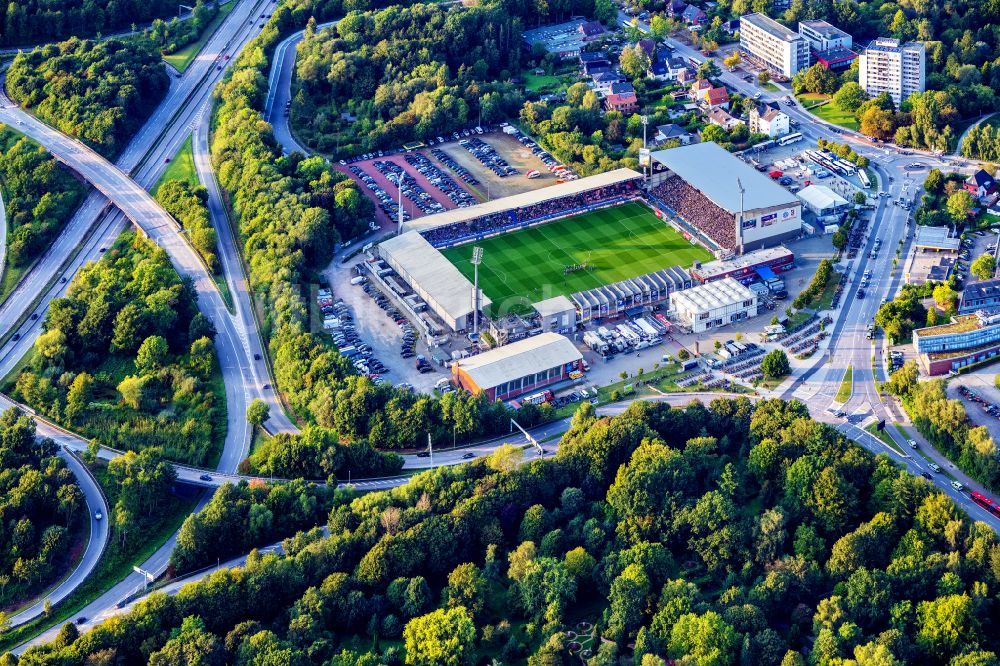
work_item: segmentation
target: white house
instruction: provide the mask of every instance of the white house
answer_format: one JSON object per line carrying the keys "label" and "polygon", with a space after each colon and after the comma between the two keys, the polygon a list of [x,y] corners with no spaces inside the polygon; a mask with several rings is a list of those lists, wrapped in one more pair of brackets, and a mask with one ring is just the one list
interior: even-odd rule
{"label": "white house", "polygon": [[790,120],[787,114],[783,113],[776,104],[763,104],[752,109],[749,114],[749,127],[751,132],[765,134],[772,139],[790,133]]}

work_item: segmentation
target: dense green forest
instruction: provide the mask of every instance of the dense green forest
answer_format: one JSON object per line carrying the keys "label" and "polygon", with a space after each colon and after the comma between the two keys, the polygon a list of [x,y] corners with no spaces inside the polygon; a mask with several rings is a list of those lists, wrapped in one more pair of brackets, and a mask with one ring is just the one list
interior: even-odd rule
{"label": "dense green forest", "polygon": [[225,435],[224,394],[221,390],[211,322],[197,310],[197,295],[192,284],[178,275],[163,250],[132,232],[125,232],[100,261],[85,266],[75,277],[65,297],[51,301],[29,365],[15,380],[14,395],[43,414],[106,446],[128,450],[159,447],[170,460],[206,465],[220,450]]}
{"label": "dense green forest", "polygon": [[184,229],[188,231],[190,241],[213,273],[218,273],[221,267],[217,254],[217,235],[210,218],[210,213],[207,205],[208,191],[203,185],[193,186],[186,181],[178,179],[170,179],[157,186],[155,197],[165,210],[175,217]]}
{"label": "dense green forest", "polygon": [[[54,643],[24,653],[20,665],[124,663],[419,665],[491,663],[543,665],[580,664],[580,649],[591,650],[583,664],[612,666],[622,656],[645,666],[673,663],[716,665],[995,664],[997,645],[995,592],[1000,574],[1000,541],[988,525],[972,522],[930,484],[853,445],[796,402],[721,400],[677,410],[663,404],[635,403],[620,417],[597,419],[587,404],[578,412],[554,459],[521,464],[520,452],[507,446],[477,463],[425,472],[394,491],[333,499],[326,539],[318,530],[286,540],[287,557],[252,554],[244,568],[220,571],[172,596],[160,594],[78,638],[70,624]],[[211,534],[243,539],[248,524],[267,525],[268,506],[247,496],[268,490],[244,488],[223,491],[239,508],[224,516],[226,502],[219,500]]]}
{"label": "dense green forest", "polygon": [[178,534],[175,547],[171,554],[171,566],[175,572],[182,573],[247,552],[254,548],[314,527],[323,523],[335,502],[344,503],[353,497],[352,493],[297,480],[288,483],[269,485],[259,481],[222,486],[205,508],[187,518]]}
{"label": "dense green forest", "polygon": [[85,188],[70,172],[57,163],[54,157],[35,142],[3,126],[0,130],[0,179],[4,192],[4,203],[9,233],[7,249],[7,259],[13,267],[27,266],[45,250],[71,216],[84,195]]}
{"label": "dense green forest", "polygon": [[219,5],[222,0],[211,0],[207,3],[203,0],[197,0],[191,11],[191,17],[182,21],[175,17],[169,22],[158,18],[153,20],[149,29],[144,32],[160,49],[163,54],[170,54],[191,43],[196,41],[220,12]]}
{"label": "dense green forest", "polygon": [[281,478],[327,479],[372,478],[392,476],[398,474],[402,468],[403,459],[394,453],[378,453],[366,439],[359,438],[342,445],[339,436],[335,431],[319,426],[310,425],[305,427],[300,434],[279,433],[257,445],[250,457],[242,462],[240,468],[242,473]]}
{"label": "dense green forest", "polygon": [[[493,123],[515,114],[524,100],[508,79],[520,70],[522,19],[495,3],[462,9],[420,4],[407,7],[394,6],[378,12],[350,12],[334,27],[318,32],[309,27],[300,48],[295,72],[300,86],[293,105],[292,121],[302,138],[312,147],[323,152],[351,155],[373,149],[398,146],[415,138],[423,140],[482,122]],[[357,120],[344,121],[345,113]]]}
{"label": "dense green forest", "polygon": [[[350,441],[366,438],[374,447],[391,449],[424,446],[428,432],[435,440],[464,441],[490,433],[509,431],[509,413],[504,405],[462,392],[451,393],[439,400],[371,382],[357,375],[327,337],[309,332],[306,284],[313,272],[328,263],[333,241],[365,227],[372,214],[372,205],[352,181],[318,157],[282,156],[262,113],[268,87],[265,66],[281,35],[307,20],[310,4],[299,5],[281,4],[272,19],[240,55],[218,94],[217,128],[213,137],[212,155],[221,185],[227,190],[238,224],[251,287],[262,302],[263,328],[273,358],[277,385],[297,413]],[[268,462],[261,453],[252,463],[277,475],[294,475],[297,463],[286,465],[279,455]],[[546,412],[532,406],[519,411],[519,421],[526,427],[538,421]],[[323,476],[331,468],[318,463]]]}
{"label": "dense green forest", "polygon": [[58,446],[50,439],[35,439],[35,422],[12,407],[0,415],[0,550],[0,608],[21,600],[63,574],[74,538],[86,528],[87,512],[85,499],[72,473],[57,455]]}
{"label": "dense green forest", "polygon": [[111,0],[107,2],[94,2],[90,0],[22,0],[0,6],[0,44],[20,46],[53,41],[73,36],[87,37],[99,34],[130,30],[134,24],[148,23],[155,18],[166,17],[176,14],[178,7],[177,3],[167,0],[138,1],[134,0]]}
{"label": "dense green forest", "polygon": [[106,157],[112,157],[122,150],[133,134],[163,98],[169,86],[169,79],[162,62],[158,48],[147,38],[134,37],[127,40],[112,39],[101,42],[74,38],[57,44],[51,44],[18,54],[7,71],[6,90],[13,99],[58,129],[85,142]]}

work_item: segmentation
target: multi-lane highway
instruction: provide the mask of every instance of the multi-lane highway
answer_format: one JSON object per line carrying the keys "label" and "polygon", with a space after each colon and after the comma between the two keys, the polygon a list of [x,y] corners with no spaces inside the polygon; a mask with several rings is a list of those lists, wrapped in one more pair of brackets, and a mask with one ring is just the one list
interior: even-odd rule
{"label": "multi-lane highway", "polygon": [[[258,15],[273,5],[273,0],[241,0],[182,77],[173,81],[166,98],[113,164],[78,142],[48,127],[3,98],[0,120],[35,139],[61,160],[86,178],[98,190],[89,196],[48,251],[27,274],[18,289],[0,306],[0,339],[17,333],[18,338],[0,348],[0,371],[6,373],[28,351],[39,331],[47,303],[63,294],[73,273],[86,261],[98,259],[128,222],[125,213],[152,239],[166,250],[180,273],[192,276],[199,292],[200,306],[217,327],[216,347],[226,383],[230,425],[219,469],[231,473],[247,453],[250,440],[244,413],[252,395],[270,392],[267,366],[259,346],[251,348],[251,336],[241,320],[230,315],[207,269],[180,233],[175,221],[145,191],[153,186],[191,131],[202,123],[208,113],[212,90],[224,74],[225,66],[258,31]],[[113,604],[141,584],[144,577],[134,573],[90,605],[97,609]],[[159,574],[165,569],[174,543],[172,538],[141,566],[144,570]],[[74,574],[59,591],[62,598],[86,576]],[[91,569],[99,552],[93,540],[83,560]],[[280,408],[271,411],[276,420],[283,418]],[[56,433],[57,441],[66,434]]]}

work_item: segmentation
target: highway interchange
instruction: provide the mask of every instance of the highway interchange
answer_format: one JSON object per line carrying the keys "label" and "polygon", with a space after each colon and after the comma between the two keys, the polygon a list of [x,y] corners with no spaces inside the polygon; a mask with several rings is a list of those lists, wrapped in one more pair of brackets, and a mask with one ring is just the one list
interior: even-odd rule
{"label": "highway interchange", "polygon": [[[131,221],[168,253],[179,273],[192,277],[198,290],[200,307],[217,327],[216,345],[225,380],[229,427],[219,467],[205,479],[206,470],[176,465],[179,481],[211,487],[243,478],[234,472],[249,450],[250,434],[245,417],[247,404],[259,397],[270,405],[269,431],[295,432],[295,426],[270,388],[273,383],[238,250],[209,158],[209,128],[212,90],[224,75],[226,66],[259,31],[257,16],[273,8],[273,0],[241,0],[182,76],[172,79],[169,94],[114,164],[78,142],[49,127],[4,98],[0,99],[0,120],[33,138],[95,187],[52,246],[0,308],[0,376],[8,373],[35,341],[49,301],[63,295],[73,274],[89,261],[95,261]],[[855,275],[868,268],[874,273],[869,299],[856,300],[857,280],[852,280],[835,317],[828,352],[774,395],[802,400],[818,420],[829,422],[851,439],[877,453],[886,453],[912,473],[927,472],[927,462],[920,455],[902,456],[859,427],[875,420],[902,421],[901,415],[878,394],[874,380],[885,378],[871,364],[881,353],[864,335],[882,297],[896,293],[902,271],[891,271],[895,247],[908,239],[907,211],[890,203],[901,196],[917,198],[925,171],[909,172],[909,162],[958,171],[969,164],[920,152],[915,156],[873,145],[859,135],[833,128],[796,106],[783,108],[800,126],[807,138],[850,142],[856,151],[869,157],[889,197],[879,197],[866,244],[849,270]],[[192,134],[196,173],[209,192],[209,209],[219,237],[219,255],[233,298],[231,313],[212,277],[175,222],[149,194],[171,158]],[[99,487],[73,454],[86,449],[86,440],[39,419],[38,435],[53,437],[83,487],[92,519],[88,546],[74,572],[44,597],[55,604],[74,590],[97,565],[108,538],[108,520],[94,520],[97,511],[106,516],[109,510]],[[302,150],[290,131],[285,113],[301,31],[281,41],[275,52],[265,113],[285,151]],[[119,603],[144,587],[144,576],[135,572],[79,612],[88,626],[124,609]],[[524,437],[514,435],[465,449],[435,452],[433,465],[462,463],[466,453],[484,456],[504,441],[523,445]],[[997,527],[997,521],[946,482],[941,474],[931,480],[975,518]],[[140,568],[157,576],[165,570],[175,540],[171,538]],[[570,426],[568,418],[531,430],[538,441],[554,440]],[[833,401],[848,366],[854,368],[852,397],[842,406]],[[725,70],[719,78],[733,89],[750,96],[761,90]],[[409,477],[354,482],[360,490],[384,489],[405,483]],[[14,626],[42,614],[42,599],[10,618]],[[672,404],[683,404],[701,395],[677,394],[662,398]],[[679,56],[705,59],[684,44],[673,42]],[[885,249],[874,261],[866,257],[877,236]],[[53,638],[56,627],[17,649]],[[428,465],[430,460],[407,457],[406,468]],[[889,427],[889,435],[906,451],[903,435]],[[601,407],[602,414],[620,413],[625,404]],[[779,102],[788,92],[764,93],[762,98]],[[929,453],[931,447],[909,428],[910,434]],[[847,420],[834,417],[834,406],[848,412]],[[171,583],[172,592],[194,577]],[[542,445],[552,454],[557,440]],[[541,454],[528,448],[528,460]],[[105,450],[100,454],[106,459],[117,453]],[[952,468],[954,475],[970,485],[965,477]],[[239,565],[244,556],[226,564]]]}

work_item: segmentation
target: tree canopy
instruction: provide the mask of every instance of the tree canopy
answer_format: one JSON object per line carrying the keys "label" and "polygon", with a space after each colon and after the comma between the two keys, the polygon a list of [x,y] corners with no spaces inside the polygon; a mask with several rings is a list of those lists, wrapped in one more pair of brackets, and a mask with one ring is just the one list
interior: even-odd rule
{"label": "tree canopy", "polygon": [[106,157],[112,157],[122,150],[131,137],[164,96],[169,86],[169,80],[158,51],[150,40],[137,37],[126,40],[112,39],[99,42],[74,38],[57,44],[50,44],[16,55],[7,72],[7,91],[12,98],[58,129],[83,141]]}
{"label": "tree canopy", "polygon": [[2,466],[0,477],[0,604],[6,605],[24,600],[65,571],[74,539],[86,530],[87,512],[85,499],[72,473],[57,455],[58,446],[48,438],[36,440],[35,422],[16,409],[12,408],[0,414],[0,459]]}
{"label": "tree canopy", "polygon": [[125,232],[97,263],[87,264],[74,278],[65,297],[51,301],[43,323],[43,332],[36,340],[32,363],[15,378],[14,395],[47,416],[107,446],[127,450],[157,447],[174,460],[204,465],[219,451],[225,432],[224,410],[212,382],[218,371],[210,323],[197,309],[197,295],[191,282],[181,279],[162,249],[130,232]]}
{"label": "tree canopy", "polygon": [[[516,466],[485,458],[472,464],[427,471],[394,491],[337,497],[309,486],[225,486],[203,513],[188,520],[174,556],[190,546],[226,549],[258,542],[287,514],[303,530],[313,512],[328,512],[328,538],[316,529],[285,540],[283,556],[253,553],[241,569],[223,570],[170,596],[157,593],[122,617],[109,619],[85,635],[30,649],[21,658],[21,665],[94,663],[101,658],[124,663],[164,663],[169,654],[212,655],[222,663],[463,664],[498,658],[507,663],[576,664],[565,631],[585,619],[605,641],[594,653],[604,664],[631,657],[639,663],[761,664],[809,663],[994,663],[999,641],[989,591],[1000,582],[1000,539],[988,526],[973,522],[934,486],[851,444],[795,401],[722,399],[681,409],[637,402],[616,418],[576,418],[554,457]],[[190,566],[218,555],[206,550]]]}

